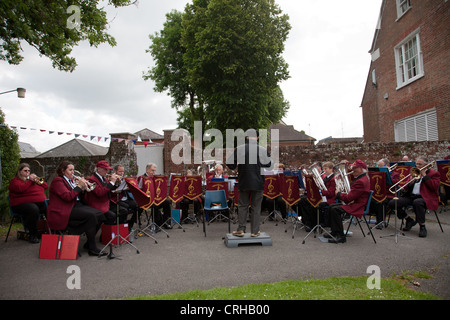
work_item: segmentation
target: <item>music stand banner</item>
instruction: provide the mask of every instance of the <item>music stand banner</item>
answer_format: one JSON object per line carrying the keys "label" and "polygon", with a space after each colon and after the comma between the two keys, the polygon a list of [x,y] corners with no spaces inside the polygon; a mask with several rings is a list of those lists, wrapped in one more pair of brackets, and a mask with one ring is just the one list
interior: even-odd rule
{"label": "music stand banner", "polygon": [[[411,170],[414,167],[411,165],[401,165],[399,164],[394,170],[397,176],[398,174],[398,179],[399,181],[409,175]],[[406,179],[400,183],[399,186],[400,187],[401,187],[407,183],[410,182]]]}
{"label": "music stand banner", "polygon": [[169,192],[169,199],[176,203],[182,200],[184,197],[185,177],[180,175],[172,175],[171,178]]}
{"label": "music stand banner", "polygon": [[154,205],[158,206],[161,204],[166,200],[167,196],[167,176],[163,175],[154,175],[153,178],[155,189]]}
{"label": "music stand banner", "polygon": [[370,185],[370,189],[374,191],[372,197],[374,200],[380,203],[384,201],[387,197],[387,191],[386,172],[379,172],[369,171]]}
{"label": "music stand banner", "polygon": [[281,195],[280,187],[279,182],[279,176],[277,175],[265,175],[265,182],[263,195],[270,199],[273,199]]}
{"label": "music stand banner", "polygon": [[293,206],[295,204],[299,201],[300,201],[299,182],[298,177],[297,175],[284,175],[283,179],[281,179],[282,183],[281,186],[281,190],[283,198],[283,199],[289,206]]}
{"label": "music stand banner", "polygon": [[202,187],[202,177],[200,176],[186,176],[185,179],[185,188],[184,197],[188,198],[189,200],[193,200],[198,197],[202,195],[203,192]]}
{"label": "music stand banner", "polygon": [[227,200],[229,197],[228,182],[226,181],[221,181],[213,182],[215,181],[211,181],[207,183],[207,187],[206,190],[225,190]]}
{"label": "music stand banner", "polygon": [[125,180],[128,186],[129,190],[130,191],[139,207],[145,209],[149,208],[152,204],[153,200],[150,195],[148,195],[140,189],[139,189],[137,180],[133,178],[125,178]]}
{"label": "music stand banner", "polygon": [[450,160],[438,160],[437,162],[436,160],[437,167],[440,174],[441,185],[442,184],[446,186],[450,186]]}
{"label": "music stand banner", "polygon": [[319,190],[314,180],[314,176],[312,175],[305,174],[304,176],[305,180],[307,196],[307,201],[315,208],[319,205],[322,200],[322,198]]}

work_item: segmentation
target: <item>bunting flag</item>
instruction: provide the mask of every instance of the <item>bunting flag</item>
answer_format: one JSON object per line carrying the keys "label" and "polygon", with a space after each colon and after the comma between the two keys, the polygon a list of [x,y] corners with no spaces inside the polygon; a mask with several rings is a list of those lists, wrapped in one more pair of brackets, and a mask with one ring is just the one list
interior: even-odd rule
{"label": "bunting flag", "polygon": [[265,175],[265,182],[263,195],[270,199],[273,199],[281,195],[280,189],[279,176],[277,175]]}
{"label": "bunting flag", "polygon": [[380,203],[384,201],[387,197],[387,183],[386,172],[378,171],[380,172],[374,171],[369,171],[370,189],[374,191],[372,197],[374,200]]}
{"label": "bunting flag", "polygon": [[137,181],[135,178],[125,178],[128,187],[136,202],[140,208],[147,208],[151,205],[152,201],[151,197],[144,192],[140,189],[139,189]]}
{"label": "bunting flag", "polygon": [[437,167],[440,174],[441,185],[442,184],[446,186],[450,186],[450,160],[438,160],[437,162],[436,160]]}
{"label": "bunting flag", "polygon": [[202,187],[202,177],[200,176],[186,176],[185,178],[184,195],[187,199],[192,200],[202,195],[203,192]]}
{"label": "bunting flag", "polygon": [[[39,129],[39,131],[43,133],[48,132],[50,135],[56,132],[57,132],[58,135],[74,135],[76,139],[77,138],[81,136],[82,137],[86,139],[90,139],[90,141],[94,141],[95,139],[99,142],[103,141],[106,142],[109,140],[115,142],[122,142],[124,141],[129,142],[133,142],[133,144],[136,144],[136,142],[142,142],[142,140],[139,136],[137,140],[132,140],[120,138],[115,138],[99,136],[85,134],[75,133],[70,133],[58,131],[49,130],[45,129]],[[10,128],[18,130],[28,130],[37,131],[37,129],[33,128],[29,128],[21,126],[9,126]],[[154,143],[150,140],[149,142],[143,142],[146,148],[149,144],[158,145],[164,145],[164,142],[160,143]],[[7,125],[0,125],[3,127],[7,127]]]}
{"label": "bunting flag", "polygon": [[166,200],[167,196],[167,176],[161,175],[154,175],[153,178],[155,189],[154,205],[158,206],[161,204]]}
{"label": "bunting flag", "polygon": [[283,198],[283,200],[288,204],[286,205],[292,206],[296,204],[301,198],[300,199],[299,182],[298,175],[285,175],[280,179],[281,183],[281,190]]}
{"label": "bunting flag", "polygon": [[228,200],[229,196],[228,181],[219,181],[213,182],[209,181],[207,184],[206,190],[224,190],[226,194],[226,197]]}
{"label": "bunting flag", "polygon": [[172,175],[170,179],[169,198],[172,201],[176,203],[180,201],[184,198],[185,177],[180,175]]}
{"label": "bunting flag", "polygon": [[322,198],[319,190],[314,180],[314,176],[313,175],[305,174],[304,176],[305,180],[307,196],[307,201],[315,208],[319,205],[322,200]]}

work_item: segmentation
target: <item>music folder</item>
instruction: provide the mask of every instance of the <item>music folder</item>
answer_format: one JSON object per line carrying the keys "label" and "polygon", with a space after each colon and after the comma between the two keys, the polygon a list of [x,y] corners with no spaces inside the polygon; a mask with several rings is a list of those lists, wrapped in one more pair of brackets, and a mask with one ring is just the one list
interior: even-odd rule
{"label": "music folder", "polygon": [[79,241],[80,235],[61,235],[43,234],[42,237],[40,246],[39,257],[41,259],[71,260],[76,260],[78,252]]}

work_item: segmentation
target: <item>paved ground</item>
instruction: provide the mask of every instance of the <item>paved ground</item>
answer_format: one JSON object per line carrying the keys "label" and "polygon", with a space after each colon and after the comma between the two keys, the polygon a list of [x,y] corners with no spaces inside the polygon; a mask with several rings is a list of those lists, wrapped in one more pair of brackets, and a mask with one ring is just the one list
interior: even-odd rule
{"label": "paved ground", "polygon": [[[389,277],[394,273],[398,274],[405,270],[424,270],[433,274],[434,278],[426,280],[419,279],[420,285],[417,290],[427,291],[450,300],[450,211],[439,214],[444,230],[442,234],[433,214],[427,217],[428,238],[418,238],[418,226],[407,233],[410,239],[390,237],[380,238],[396,233],[392,227],[382,230],[375,230],[376,245],[369,236],[364,238],[357,225],[351,227],[353,234],[345,244],[328,244],[310,235],[302,245],[302,241],[306,234],[305,230],[297,230],[292,239],[292,223],[286,225],[268,221],[261,226],[261,230],[269,234],[273,242],[273,246],[241,246],[237,248],[227,248],[222,239],[228,231],[227,223],[215,222],[207,227],[207,237],[202,233],[202,226],[187,225],[184,232],[178,229],[169,230],[169,238],[163,233],[156,234],[157,244],[149,237],[140,237],[133,243],[140,251],[139,255],[130,245],[123,245],[113,250],[120,259],[111,260],[89,256],[81,248],[82,256],[74,261],[39,260],[39,247],[13,237],[6,242],[0,240],[0,299],[64,299],[101,299],[131,297],[140,295],[157,294],[218,287],[230,287],[250,283],[263,283],[292,279],[325,278],[333,276],[369,276],[366,269],[373,264],[380,267],[382,277]],[[66,272],[71,265],[79,266],[81,275],[81,289],[68,289],[67,280],[73,274]]]}

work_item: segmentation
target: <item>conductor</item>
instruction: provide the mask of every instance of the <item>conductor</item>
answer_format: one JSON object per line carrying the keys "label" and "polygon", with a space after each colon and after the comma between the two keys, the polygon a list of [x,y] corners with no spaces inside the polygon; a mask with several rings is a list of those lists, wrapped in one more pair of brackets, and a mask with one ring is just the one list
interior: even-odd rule
{"label": "conductor", "polygon": [[245,144],[238,146],[227,160],[226,165],[232,170],[238,169],[238,188],[239,192],[238,209],[238,226],[237,231],[233,231],[233,236],[243,237],[245,233],[246,227],[247,216],[250,211],[251,237],[257,237],[261,234],[259,228],[260,224],[261,204],[263,199],[264,185],[263,167],[271,168],[272,161],[265,148],[259,145],[258,146],[259,130],[249,129],[246,133],[246,140]]}

